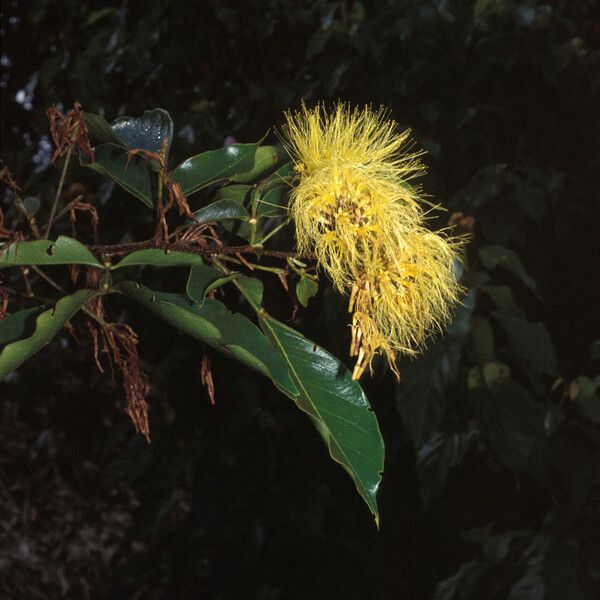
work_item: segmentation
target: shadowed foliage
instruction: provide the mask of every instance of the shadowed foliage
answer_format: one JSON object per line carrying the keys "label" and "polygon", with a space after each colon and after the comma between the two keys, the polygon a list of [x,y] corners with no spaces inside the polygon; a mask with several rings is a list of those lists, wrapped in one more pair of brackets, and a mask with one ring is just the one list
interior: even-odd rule
{"label": "shadowed foliage", "polygon": [[[95,348],[81,315],[0,385],[0,496],[4,507],[0,529],[0,594],[9,597],[343,599],[593,600],[600,589],[600,398],[600,279],[598,253],[600,208],[600,13],[595,1],[437,0],[201,2],[15,0],[2,11],[1,157],[21,190],[16,190],[4,170],[1,235],[8,235],[24,215],[47,218],[65,157],[51,164],[53,150],[46,110],[55,104],[63,115],[78,100],[84,111],[108,119],[130,116],[113,129],[101,119],[86,123],[95,154],[73,159],[60,196],[55,233],[95,245],[89,207],[96,209],[104,245],[159,236],[151,207],[156,189],[148,171],[169,173],[189,157],[203,156],[205,179],[191,179],[185,167],[171,174],[172,215],[185,209],[175,183],[188,194],[189,209],[205,224],[219,218],[237,243],[249,243],[248,217],[254,210],[261,224],[280,214],[278,187],[256,187],[244,161],[263,143],[260,167],[278,164],[274,127],[283,125],[283,111],[319,101],[384,104],[403,128],[411,128],[429,172],[419,183],[447,212],[431,214],[430,227],[448,226],[470,238],[462,281],[467,291],[445,335],[434,340],[423,355],[400,364],[401,382],[380,361],[373,378],[360,381],[377,417],[386,447],[378,531],[348,475],[331,460],[310,420],[253,368],[208,348],[209,364],[200,341],[176,332],[155,313],[122,294],[107,297],[104,309],[115,323],[125,320],[137,334],[136,365],[151,376],[147,399],[153,444],[136,434],[128,418],[120,374],[100,373],[94,364]],[[271,317],[294,327],[335,356],[345,357],[350,340],[346,303],[321,277],[316,297],[308,276],[299,279],[298,312],[275,280],[264,277],[263,305]],[[121,280],[134,268],[148,290],[206,295],[238,284],[198,270],[190,277],[190,263],[165,270],[135,262],[112,273]],[[48,253],[44,268],[67,289],[97,258],[70,242]],[[140,140],[119,136],[158,106],[172,115],[175,129],[154,111],[154,139],[170,140],[131,155]],[[36,323],[53,321],[46,305],[12,320],[0,340],[3,347],[34,333]],[[0,312],[7,308],[33,309],[30,299],[0,296]],[[63,251],[79,253],[78,273],[57,264]],[[233,315],[247,310],[237,292],[226,305]],[[43,297],[55,293],[50,284],[29,274]],[[211,170],[233,146],[226,171]],[[278,232],[281,247],[292,247],[291,232]],[[205,386],[208,368],[214,388],[214,407]],[[14,288],[3,268],[1,283]]]}

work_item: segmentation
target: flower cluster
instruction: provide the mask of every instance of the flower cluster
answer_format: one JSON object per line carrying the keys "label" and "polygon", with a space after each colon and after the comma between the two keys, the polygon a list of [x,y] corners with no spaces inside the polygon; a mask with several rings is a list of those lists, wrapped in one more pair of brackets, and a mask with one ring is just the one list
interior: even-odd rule
{"label": "flower cluster", "polygon": [[423,348],[428,337],[448,319],[451,305],[457,300],[460,288],[456,280],[454,266],[458,256],[458,241],[427,229],[419,195],[420,190],[410,182],[424,171],[418,152],[411,151],[409,132],[398,133],[396,123],[389,118],[384,110],[374,111],[370,108],[351,110],[340,102],[330,113],[321,106],[286,115],[285,142],[295,162],[298,179],[290,197],[290,210],[295,221],[298,251],[315,253],[321,266],[339,290],[350,295],[349,311],[353,313],[350,355],[357,357],[353,378],[358,379],[376,354],[385,354],[394,373],[398,376],[396,361],[397,353],[414,354]]}

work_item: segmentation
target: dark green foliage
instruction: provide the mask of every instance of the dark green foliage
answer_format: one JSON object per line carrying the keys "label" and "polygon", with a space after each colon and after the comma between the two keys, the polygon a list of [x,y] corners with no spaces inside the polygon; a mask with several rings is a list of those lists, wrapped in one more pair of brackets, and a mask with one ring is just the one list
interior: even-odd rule
{"label": "dark green foliage", "polygon": [[[46,360],[22,367],[17,378],[2,384],[2,402],[40,436],[36,448],[48,448],[44,463],[68,475],[86,461],[100,466],[98,497],[112,489],[131,490],[138,502],[125,541],[94,585],[98,597],[131,598],[137,591],[155,598],[393,598],[451,600],[594,600],[600,586],[600,415],[598,385],[600,322],[598,235],[600,228],[600,14],[595,2],[432,1],[322,2],[140,2],[123,3],[40,0],[14,3],[2,14],[3,50],[12,63],[3,69],[2,156],[27,194],[50,196],[56,177],[40,137],[48,132],[44,112],[51,103],[81,101],[84,110],[111,118],[164,107],[175,121],[168,168],[222,144],[228,135],[246,143],[260,140],[290,106],[340,98],[357,103],[385,104],[426,150],[429,173],[421,185],[450,211],[475,219],[463,284],[469,289],[445,337],[433,341],[424,356],[402,365],[400,384],[379,370],[365,389],[379,418],[387,449],[383,487],[380,494],[381,533],[375,532],[348,478],[331,464],[310,424],[253,372],[214,354],[217,407],[209,406],[198,380],[199,345],[163,326],[132,300],[126,309],[141,337],[140,352],[152,371],[153,445],[135,439],[118,405],[122,393],[92,368],[90,349],[62,336],[45,353]],[[215,203],[204,209],[213,180],[190,183],[192,211],[208,221],[218,208],[228,230],[250,240],[247,215],[269,216],[279,203],[277,187],[260,189],[247,180],[218,190]],[[117,186],[107,187],[91,169],[80,169],[67,181],[85,184],[114,240],[135,239],[151,224],[150,211]],[[292,324],[337,356],[345,356],[348,337],[343,306],[322,279],[319,292]],[[125,152],[97,118],[89,130],[106,145],[100,168],[124,170]],[[34,314],[14,318],[15,330],[32,334]],[[265,292],[266,310],[285,322],[291,307],[271,304]],[[164,291],[184,290],[188,273],[183,267]],[[153,187],[137,180],[134,196],[151,203]],[[313,293],[309,280],[300,279],[298,297],[303,305]],[[158,289],[163,277],[148,268],[143,275],[150,289]],[[203,297],[208,280],[201,278],[190,294]],[[133,157],[125,174],[133,178],[138,157]]]}

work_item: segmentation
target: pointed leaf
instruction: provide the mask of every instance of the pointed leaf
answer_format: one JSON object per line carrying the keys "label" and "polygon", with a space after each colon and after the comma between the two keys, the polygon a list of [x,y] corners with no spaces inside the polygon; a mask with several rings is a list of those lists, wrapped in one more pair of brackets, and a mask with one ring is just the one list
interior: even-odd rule
{"label": "pointed leaf", "polygon": [[272,217],[286,215],[288,214],[287,206],[287,202],[290,189],[288,185],[280,185],[271,189],[257,199],[256,204],[257,204],[256,213],[257,217]]}
{"label": "pointed leaf", "polygon": [[151,110],[145,111],[142,116],[137,118],[126,116],[117,118],[112,125],[113,132],[131,149],[143,149],[160,155],[167,159],[173,135],[173,122],[168,112],[160,108]]}
{"label": "pointed leaf", "polygon": [[46,240],[39,240],[13,243],[0,253],[0,268],[18,265],[50,265],[73,264],[82,264],[98,268],[102,268],[101,264],[91,252],[82,244],[76,240],[65,236],[60,236],[56,241]]}
{"label": "pointed leaf", "polygon": [[261,306],[262,302],[264,287],[262,281],[252,277],[241,276],[236,279],[236,283],[238,287],[251,306],[256,310]]}
{"label": "pointed leaf", "polygon": [[74,294],[61,298],[54,307],[41,313],[36,319],[35,328],[30,337],[7,344],[0,353],[0,380],[20,366],[23,362],[32,356],[48,344],[70,318],[89,301],[101,293],[96,290],[80,290]]}
{"label": "pointed leaf", "polygon": [[91,163],[85,163],[85,159],[81,157],[82,164],[112,179],[119,185],[146,204],[151,209],[154,205],[154,191],[153,177],[156,176],[143,157],[139,155],[132,156],[129,161],[126,149],[111,143],[105,143],[94,148],[95,162]]}
{"label": "pointed leaf", "polygon": [[296,295],[302,306],[307,307],[310,298],[314,297],[318,292],[318,283],[311,279],[307,277],[301,277],[296,286]]}
{"label": "pointed leaf", "polygon": [[215,201],[228,200],[232,201],[243,206],[247,205],[250,194],[254,187],[249,185],[235,184],[230,184],[219,188],[215,195]]}
{"label": "pointed leaf", "polygon": [[246,209],[239,203],[232,200],[218,200],[193,213],[197,221],[196,222],[188,221],[188,223],[201,224],[210,223],[228,219],[237,219],[245,221],[249,219],[249,215]]}
{"label": "pointed leaf", "polygon": [[271,186],[284,184],[289,185],[295,174],[294,164],[289,160],[261,182],[259,185],[266,188]]}
{"label": "pointed leaf", "polygon": [[283,161],[289,160],[289,156],[282,148],[275,146],[261,146],[256,149],[254,159],[254,163],[251,169],[235,176],[234,180],[239,183],[249,183],[259,179],[277,167]]}
{"label": "pointed leaf", "polygon": [[89,132],[91,136],[102,142],[115,144],[124,148],[128,148],[123,140],[115,133],[111,126],[102,116],[86,112],[84,115],[84,120]]}
{"label": "pointed leaf", "polygon": [[383,442],[376,419],[358,382],[352,380],[351,375],[344,365],[330,354],[297,332],[269,316],[263,311],[259,311],[260,325],[274,347],[278,349],[287,365],[293,382],[299,393],[291,397],[302,410],[309,414],[326,443],[332,457],[344,467],[353,479],[360,494],[378,521],[378,511],[376,497],[383,469],[384,449]]}
{"label": "pointed leaf", "polygon": [[41,309],[36,307],[19,311],[15,313],[6,316],[0,320],[0,345],[4,345],[16,340],[22,339],[27,333],[29,326]]}
{"label": "pointed leaf", "polygon": [[235,144],[227,147],[202,153],[186,160],[173,170],[171,177],[173,181],[180,184],[184,193],[189,195],[211,184],[227,179],[232,180],[238,175],[253,168],[257,144]]}
{"label": "pointed leaf", "polygon": [[154,292],[134,282],[122,282],[115,289],[133,298],[169,323],[195,338],[224,353],[229,354],[241,362],[271,378],[286,394],[293,394],[297,392],[288,374],[286,366],[279,354],[271,347],[262,333],[249,319],[238,313],[233,314],[219,301],[206,299],[201,307],[183,295]]}
{"label": "pointed leaf", "polygon": [[158,248],[152,248],[133,252],[124,257],[120,262],[110,267],[114,270],[123,267],[137,265],[148,265],[156,267],[171,267],[201,265],[203,264],[202,257],[198,254],[189,253],[162,249]]}
{"label": "pointed leaf", "polygon": [[204,302],[206,294],[233,279],[238,275],[234,274],[223,276],[222,271],[203,264],[198,264],[191,267],[186,289],[186,293],[189,298],[195,302],[201,304]]}

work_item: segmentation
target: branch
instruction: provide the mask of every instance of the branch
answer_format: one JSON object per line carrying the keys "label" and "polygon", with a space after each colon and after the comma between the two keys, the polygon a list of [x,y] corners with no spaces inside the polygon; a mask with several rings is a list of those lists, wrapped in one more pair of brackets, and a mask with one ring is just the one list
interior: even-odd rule
{"label": "branch", "polygon": [[284,259],[291,258],[300,258],[313,259],[315,255],[301,255],[295,252],[272,250],[250,245],[242,246],[229,246],[203,247],[196,244],[188,244],[180,242],[157,241],[153,240],[147,240],[145,241],[111,245],[94,245],[87,247],[94,255],[108,257],[128,254],[135,251],[147,249],[161,249],[167,251],[175,251],[200,255],[208,258],[221,255],[240,254],[250,254],[267,256]]}

